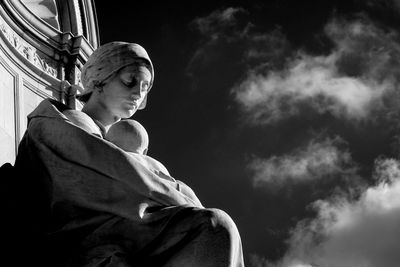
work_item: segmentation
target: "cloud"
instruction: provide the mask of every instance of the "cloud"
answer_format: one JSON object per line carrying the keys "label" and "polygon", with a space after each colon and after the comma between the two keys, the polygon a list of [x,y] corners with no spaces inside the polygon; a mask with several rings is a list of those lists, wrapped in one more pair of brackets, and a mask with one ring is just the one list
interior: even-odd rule
{"label": "cloud", "polygon": [[366,6],[374,9],[375,10],[383,10],[386,14],[390,14],[394,12],[398,14],[400,11],[400,1],[398,0],[356,0],[356,3],[360,4],[362,6]]}
{"label": "cloud", "polygon": [[397,9],[399,12],[400,10],[400,1],[398,0],[392,0],[394,5]]}
{"label": "cloud", "polygon": [[228,8],[220,10],[216,10],[207,16],[197,18],[192,21],[192,25],[203,35],[208,37],[212,40],[216,40],[225,30],[226,28],[235,26],[237,23],[237,16],[240,14],[245,13],[245,10],[241,8],[228,7]]}
{"label": "cloud", "polygon": [[[251,254],[250,254],[248,259],[248,263],[250,267],[282,267],[278,262],[278,265],[270,261],[263,256],[253,253]],[[293,260],[287,264],[285,267],[316,267],[315,265],[307,264],[305,264],[300,261]]]}
{"label": "cloud", "polygon": [[334,18],[325,28],[325,33],[332,42],[334,47],[328,55],[311,55],[299,50],[282,69],[260,68],[249,69],[247,77],[231,90],[234,96],[243,111],[253,123],[270,124],[283,119],[301,114],[302,107],[308,106],[320,114],[329,113],[338,118],[343,118],[357,121],[369,118],[371,114],[383,107],[382,100],[385,95],[393,93],[398,83],[400,60],[400,46],[397,41],[398,37],[393,31],[385,31],[375,26],[366,17],[352,22]]}
{"label": "cloud", "polygon": [[262,267],[266,266],[271,263],[270,262],[269,260],[262,256],[254,253],[253,253],[249,255],[248,263],[250,267]]}
{"label": "cloud", "polygon": [[354,173],[356,169],[349,152],[343,148],[343,141],[339,138],[331,139],[327,139],[320,141],[316,139],[310,141],[305,147],[301,147],[296,149],[290,153],[278,156],[273,156],[267,159],[256,158],[248,166],[253,173],[253,183],[255,187],[261,187],[267,184],[279,187],[284,185],[288,182],[296,183],[316,180],[326,178],[334,175],[338,175],[342,176]]}
{"label": "cloud", "polygon": [[368,188],[356,199],[337,197],[327,200],[314,201],[313,206],[317,213],[316,218],[302,221],[294,228],[288,241],[289,249],[285,256],[278,262],[274,264],[267,264],[263,266],[292,267],[296,264],[309,264],[313,266],[348,267],[378,267],[383,266],[388,267],[397,266],[400,261],[400,243],[398,237],[400,233],[400,161],[392,159],[380,159],[376,161],[375,173],[376,185]]}
{"label": "cloud", "polygon": [[[283,62],[282,58],[289,50],[289,43],[278,27],[267,33],[258,30],[252,22],[248,11],[240,7],[228,7],[228,8],[216,10],[206,16],[194,19],[190,25],[199,35],[199,44],[187,66],[187,72],[190,76],[194,74],[199,75],[199,70],[208,70],[216,67],[219,73],[230,72],[231,66],[239,66],[243,67],[243,73],[247,66],[255,67],[277,65],[281,66]],[[239,77],[234,76],[230,76],[231,80]]]}

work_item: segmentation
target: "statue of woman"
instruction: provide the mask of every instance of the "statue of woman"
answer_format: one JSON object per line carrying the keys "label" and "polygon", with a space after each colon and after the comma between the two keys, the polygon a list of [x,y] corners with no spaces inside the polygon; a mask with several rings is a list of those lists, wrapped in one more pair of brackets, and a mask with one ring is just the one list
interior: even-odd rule
{"label": "statue of woman", "polygon": [[197,199],[180,191],[179,186],[173,178],[169,180],[158,176],[134,157],[103,138],[110,127],[121,119],[131,117],[136,111],[145,108],[148,94],[154,82],[154,67],[145,49],[136,43],[112,42],[99,47],[90,57],[82,70],[82,83],[85,91],[78,97],[84,103],[82,111],[73,110],[54,100],[44,100],[28,117],[28,128],[20,144],[15,169],[32,185],[31,206],[35,207],[35,222],[32,227],[37,232],[43,233],[46,249],[41,255],[45,258],[51,258],[51,266],[202,266],[243,266],[242,248],[239,233],[232,219],[223,210],[204,208]]}

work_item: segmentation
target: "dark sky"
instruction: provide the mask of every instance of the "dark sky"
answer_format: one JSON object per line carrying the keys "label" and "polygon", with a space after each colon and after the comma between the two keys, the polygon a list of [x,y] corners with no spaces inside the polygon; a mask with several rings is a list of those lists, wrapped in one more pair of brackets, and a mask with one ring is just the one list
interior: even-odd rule
{"label": "dark sky", "polygon": [[147,49],[155,67],[155,80],[146,108],[133,116],[146,127],[150,136],[149,155],[164,163],[172,175],[191,186],[205,206],[219,208],[229,213],[237,225],[242,237],[246,266],[398,266],[400,242],[393,239],[393,233],[400,234],[400,187],[397,182],[400,171],[398,160],[399,101],[398,90],[400,59],[400,0],[294,1],[281,0],[259,1],[177,1],[171,4],[148,1],[95,1],[101,42],[122,41],[139,43]]}

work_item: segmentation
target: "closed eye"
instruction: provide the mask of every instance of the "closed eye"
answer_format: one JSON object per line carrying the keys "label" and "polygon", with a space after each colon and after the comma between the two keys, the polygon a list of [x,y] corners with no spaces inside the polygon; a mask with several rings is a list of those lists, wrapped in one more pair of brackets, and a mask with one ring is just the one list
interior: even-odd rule
{"label": "closed eye", "polygon": [[136,78],[132,78],[132,80],[128,80],[122,79],[122,81],[124,85],[131,88],[136,86],[138,83],[138,82]]}

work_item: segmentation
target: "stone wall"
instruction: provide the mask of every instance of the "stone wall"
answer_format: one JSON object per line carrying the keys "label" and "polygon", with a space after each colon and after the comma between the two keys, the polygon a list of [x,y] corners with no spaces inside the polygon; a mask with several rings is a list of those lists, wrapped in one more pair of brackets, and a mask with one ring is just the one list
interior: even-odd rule
{"label": "stone wall", "polygon": [[71,85],[80,83],[80,70],[88,57],[98,45],[98,32],[93,0],[58,0],[46,1],[52,4],[52,9],[57,8],[57,16],[52,17],[51,21],[45,18],[46,14],[37,10],[43,10],[40,4],[44,1],[0,0],[0,116],[0,166],[6,162],[14,163],[18,144],[23,135],[27,125],[27,116],[38,104],[44,98],[54,98],[74,108],[79,108],[79,104],[74,97],[76,93]]}

